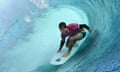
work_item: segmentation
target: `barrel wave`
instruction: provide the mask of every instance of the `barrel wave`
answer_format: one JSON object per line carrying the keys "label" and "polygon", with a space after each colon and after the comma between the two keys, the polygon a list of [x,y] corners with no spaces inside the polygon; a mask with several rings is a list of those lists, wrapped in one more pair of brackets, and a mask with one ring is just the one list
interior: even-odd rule
{"label": "barrel wave", "polygon": [[[30,0],[26,1],[22,0],[15,4],[16,7],[12,6],[14,2],[14,0],[12,0],[7,3],[4,2],[3,6],[7,6],[0,10],[1,17],[0,24],[1,31],[0,34],[0,72],[119,72],[120,70],[120,40],[120,19],[120,1],[118,0]],[[58,66],[50,65],[50,60],[52,57],[56,52],[59,46],[60,40],[60,32],[58,28],[58,24],[60,21],[64,21],[68,24],[72,22],[84,23],[89,25],[93,30],[93,32],[81,47],[79,51],[68,61],[64,64]],[[4,11],[6,14],[5,16],[3,13]],[[17,12],[14,11],[16,10]]]}

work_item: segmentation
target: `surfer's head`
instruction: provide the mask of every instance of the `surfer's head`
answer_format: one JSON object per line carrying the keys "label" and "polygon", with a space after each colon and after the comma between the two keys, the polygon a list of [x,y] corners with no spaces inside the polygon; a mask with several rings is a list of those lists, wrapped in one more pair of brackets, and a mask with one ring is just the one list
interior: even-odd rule
{"label": "surfer's head", "polygon": [[59,24],[59,28],[62,33],[65,33],[67,31],[67,27],[65,22],[60,22]]}

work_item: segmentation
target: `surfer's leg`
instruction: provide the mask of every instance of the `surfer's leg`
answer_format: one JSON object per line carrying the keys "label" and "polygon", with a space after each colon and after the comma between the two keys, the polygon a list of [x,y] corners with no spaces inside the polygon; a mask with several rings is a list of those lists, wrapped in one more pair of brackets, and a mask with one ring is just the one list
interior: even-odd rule
{"label": "surfer's leg", "polygon": [[81,32],[79,33],[78,33],[70,38],[72,39],[70,40],[76,40],[74,41],[80,40],[84,38],[86,34],[86,32]]}
{"label": "surfer's leg", "polygon": [[73,43],[75,41],[70,40],[71,38],[71,37],[67,40],[66,47],[68,48],[68,52],[63,55],[63,57],[67,57],[70,53],[72,49]]}
{"label": "surfer's leg", "polygon": [[67,41],[66,46],[68,49],[68,53],[70,53],[73,45],[75,41],[70,39],[72,38],[71,37],[73,36],[70,36]]}
{"label": "surfer's leg", "polygon": [[67,57],[70,53],[75,42],[76,41],[81,39],[85,36],[86,32],[85,34],[81,33],[78,33],[78,34],[71,36],[68,40],[66,44],[67,49],[68,47],[68,52],[67,53],[63,55],[63,57]]}
{"label": "surfer's leg", "polygon": [[76,34],[70,37],[68,40],[66,45],[69,49],[68,53],[69,51],[70,53],[74,44],[77,40],[80,40],[85,37],[86,33],[85,32],[81,32],[81,33]]}

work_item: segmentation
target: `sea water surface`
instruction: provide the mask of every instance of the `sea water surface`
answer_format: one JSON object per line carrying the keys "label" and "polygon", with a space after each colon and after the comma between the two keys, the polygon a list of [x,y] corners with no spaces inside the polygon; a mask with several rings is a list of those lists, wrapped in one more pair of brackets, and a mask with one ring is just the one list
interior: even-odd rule
{"label": "sea water surface", "polygon": [[[20,0],[16,2],[16,0],[6,0],[2,1],[2,0],[0,2],[0,30],[1,28],[0,35],[0,72],[120,72],[120,41],[120,12],[120,1],[118,0]],[[82,24],[88,24],[92,28],[95,33],[91,33],[91,35],[80,48],[80,50],[68,61],[64,64],[58,66],[50,65],[50,61],[53,56],[56,52],[59,47],[60,39],[60,32],[58,28],[58,25],[60,21],[64,21],[68,24],[74,22]]]}

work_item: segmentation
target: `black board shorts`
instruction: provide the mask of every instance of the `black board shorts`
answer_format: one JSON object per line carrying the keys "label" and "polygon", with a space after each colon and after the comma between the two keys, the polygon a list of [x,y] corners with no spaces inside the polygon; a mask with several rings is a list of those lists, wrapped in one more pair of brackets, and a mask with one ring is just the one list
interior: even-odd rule
{"label": "black board shorts", "polygon": [[[81,31],[83,32],[79,32],[84,36],[82,38],[74,41],[74,43],[79,40],[83,39],[86,35],[86,32],[85,31]],[[71,35],[67,40],[66,46],[67,46],[69,42],[71,37],[75,35],[77,34],[75,34],[73,35]]]}

